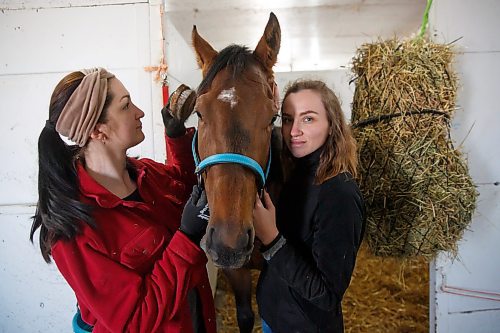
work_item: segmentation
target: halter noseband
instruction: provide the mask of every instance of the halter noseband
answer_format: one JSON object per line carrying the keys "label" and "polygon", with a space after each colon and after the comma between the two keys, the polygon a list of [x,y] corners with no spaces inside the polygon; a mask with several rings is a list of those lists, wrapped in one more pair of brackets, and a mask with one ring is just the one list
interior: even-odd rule
{"label": "halter noseband", "polygon": [[200,161],[196,149],[197,135],[197,131],[196,129],[192,142],[192,152],[196,168],[195,173],[198,177],[198,185],[201,186],[201,174],[210,166],[217,164],[239,164],[248,168],[257,175],[261,185],[260,190],[264,188],[269,172],[271,163],[271,145],[269,149],[268,160],[265,172],[258,162],[247,156],[235,153],[223,153],[211,155]]}

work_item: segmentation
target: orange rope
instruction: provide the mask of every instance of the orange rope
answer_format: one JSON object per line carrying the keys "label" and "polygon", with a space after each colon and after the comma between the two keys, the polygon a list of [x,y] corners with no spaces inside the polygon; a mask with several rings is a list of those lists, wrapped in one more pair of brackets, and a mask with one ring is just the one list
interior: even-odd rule
{"label": "orange rope", "polygon": [[163,81],[165,81],[166,77],[166,73],[168,69],[168,66],[165,61],[165,41],[163,23],[164,10],[164,6],[160,4],[160,13],[161,35],[161,55],[160,62],[159,66],[148,66],[144,67],[144,70],[150,72],[156,72],[155,79],[155,81],[159,82],[164,77]]}

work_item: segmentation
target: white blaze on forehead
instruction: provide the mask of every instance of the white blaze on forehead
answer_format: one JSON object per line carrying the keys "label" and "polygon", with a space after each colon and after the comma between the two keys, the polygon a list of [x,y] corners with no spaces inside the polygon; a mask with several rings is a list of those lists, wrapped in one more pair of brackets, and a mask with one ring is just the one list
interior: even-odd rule
{"label": "white blaze on forehead", "polygon": [[231,110],[232,109],[238,104],[237,99],[235,87],[233,87],[231,88],[226,90],[222,90],[218,96],[217,99],[223,102],[230,103]]}

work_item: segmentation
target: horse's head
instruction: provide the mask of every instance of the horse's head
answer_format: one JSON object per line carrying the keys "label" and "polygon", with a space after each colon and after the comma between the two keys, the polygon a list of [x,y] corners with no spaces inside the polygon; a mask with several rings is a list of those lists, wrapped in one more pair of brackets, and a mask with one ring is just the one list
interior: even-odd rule
{"label": "horse's head", "polygon": [[[241,267],[249,258],[253,248],[254,235],[253,222],[253,209],[257,192],[263,185],[270,152],[270,140],[273,123],[278,112],[276,100],[277,93],[272,68],[276,62],[280,44],[281,36],[279,24],[275,15],[271,13],[263,35],[254,51],[249,51],[246,47],[231,45],[219,52],[215,51],[198,33],[195,26],[192,33],[192,41],[203,76],[203,80],[199,87],[195,110],[199,118],[197,132],[197,156],[204,166],[199,171],[205,187],[210,207],[210,218],[205,239],[205,248],[216,265],[227,268]],[[214,162],[205,164],[208,160]]]}

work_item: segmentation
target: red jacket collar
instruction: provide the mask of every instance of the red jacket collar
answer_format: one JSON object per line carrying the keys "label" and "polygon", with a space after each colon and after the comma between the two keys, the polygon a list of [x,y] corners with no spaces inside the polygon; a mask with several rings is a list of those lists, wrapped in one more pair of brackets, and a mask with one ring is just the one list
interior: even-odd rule
{"label": "red jacket collar", "polygon": [[[106,208],[113,208],[124,202],[123,200],[112,193],[105,188],[92,178],[81,163],[77,163],[77,173],[79,181],[81,195],[95,202],[100,206]],[[136,181],[139,189],[143,178],[147,170],[144,164],[142,164],[138,159],[126,159],[131,164],[132,164],[137,173],[137,177]]]}

